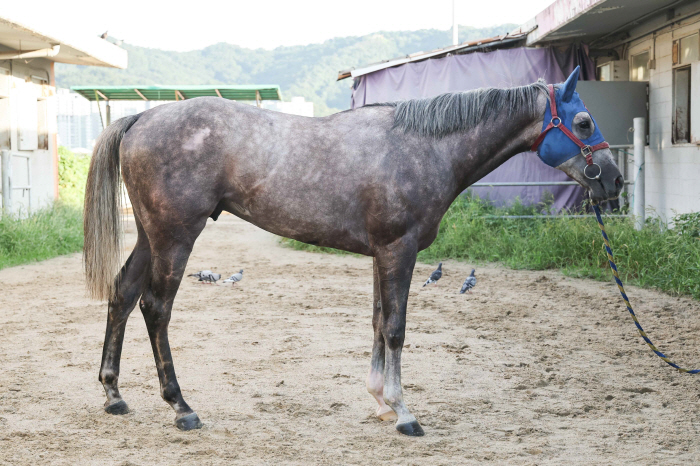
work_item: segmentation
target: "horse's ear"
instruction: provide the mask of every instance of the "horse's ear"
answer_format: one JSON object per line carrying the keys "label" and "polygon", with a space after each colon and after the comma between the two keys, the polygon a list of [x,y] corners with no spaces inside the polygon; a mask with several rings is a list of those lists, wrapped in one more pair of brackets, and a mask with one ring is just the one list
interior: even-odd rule
{"label": "horse's ear", "polygon": [[574,94],[579,76],[580,66],[577,66],[573,71],[564,84],[563,87],[562,102],[569,102]]}

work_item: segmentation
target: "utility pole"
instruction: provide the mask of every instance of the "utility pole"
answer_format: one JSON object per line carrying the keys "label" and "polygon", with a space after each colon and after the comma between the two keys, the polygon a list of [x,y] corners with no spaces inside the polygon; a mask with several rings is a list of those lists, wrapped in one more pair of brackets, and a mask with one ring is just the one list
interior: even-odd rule
{"label": "utility pole", "polygon": [[459,41],[458,40],[458,28],[456,16],[456,0],[452,0],[452,45],[458,45]]}

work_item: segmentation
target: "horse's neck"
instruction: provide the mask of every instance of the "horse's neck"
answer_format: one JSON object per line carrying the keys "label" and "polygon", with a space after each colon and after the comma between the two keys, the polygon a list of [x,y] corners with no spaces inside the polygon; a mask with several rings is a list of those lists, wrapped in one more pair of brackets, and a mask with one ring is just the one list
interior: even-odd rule
{"label": "horse's neck", "polygon": [[446,141],[445,156],[451,159],[454,169],[455,180],[457,185],[455,197],[469,186],[490,173],[515,155],[529,150],[541,131],[546,102],[544,95],[538,102],[538,108],[535,112],[536,117],[521,116],[510,118],[506,116],[497,116],[465,134],[455,134]]}

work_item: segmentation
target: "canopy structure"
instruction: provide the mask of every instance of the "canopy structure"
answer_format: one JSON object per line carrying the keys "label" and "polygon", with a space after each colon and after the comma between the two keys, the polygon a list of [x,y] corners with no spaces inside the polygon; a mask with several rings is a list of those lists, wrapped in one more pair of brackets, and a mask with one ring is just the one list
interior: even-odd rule
{"label": "canopy structure", "polygon": [[[280,89],[278,85],[192,85],[154,85],[152,86],[74,86],[70,89],[91,101],[97,101],[103,127],[108,126],[111,121],[110,101],[177,101],[206,96],[223,98],[231,100],[243,100],[256,101],[259,108],[263,100],[281,100]],[[106,118],[102,119],[102,112],[99,105],[100,100],[106,102]]]}
{"label": "canopy structure", "polygon": [[282,100],[279,85],[190,85],[175,86],[171,85],[155,85],[153,86],[74,86],[70,88],[90,101],[111,100],[176,101],[205,96],[220,97],[231,100],[249,100],[253,101],[272,100]]}

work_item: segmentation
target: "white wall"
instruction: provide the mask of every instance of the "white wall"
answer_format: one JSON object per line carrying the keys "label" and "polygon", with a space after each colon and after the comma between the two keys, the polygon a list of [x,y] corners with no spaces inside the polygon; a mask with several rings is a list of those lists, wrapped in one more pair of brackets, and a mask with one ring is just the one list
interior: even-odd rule
{"label": "white wall", "polygon": [[[673,81],[672,48],[673,40],[691,33],[700,31],[700,16],[693,19],[661,30],[654,35],[648,35],[632,42],[622,58],[626,58],[648,49],[652,52],[651,57],[656,59],[656,69],[650,70],[649,89],[649,143],[645,156],[646,203],[648,208],[653,210],[666,221],[671,220],[676,213],[700,212],[700,146],[696,144],[672,144]],[[692,100],[691,107],[700,107],[700,101]],[[628,173],[633,174],[633,167],[629,166]],[[700,122],[691,123],[692,127]],[[630,35],[636,35],[634,29]]]}
{"label": "white wall", "polygon": [[[34,59],[27,63],[21,60],[12,60],[0,61],[0,68],[10,71],[10,75],[6,79],[6,85],[0,85],[0,98],[9,104],[9,117],[5,121],[9,123],[10,135],[10,150],[15,153],[30,155],[32,183],[31,194],[20,190],[13,190],[13,208],[15,212],[28,210],[30,194],[32,210],[51,204],[56,197],[58,185],[57,149],[55,145],[56,130],[55,88],[49,84],[53,82],[53,69],[52,62],[42,59]],[[31,135],[36,129],[36,100],[44,100],[46,108],[45,114],[48,131],[48,148],[27,149],[27,145],[21,148],[20,135]],[[27,163],[25,158],[13,158],[13,186],[27,185]]]}

